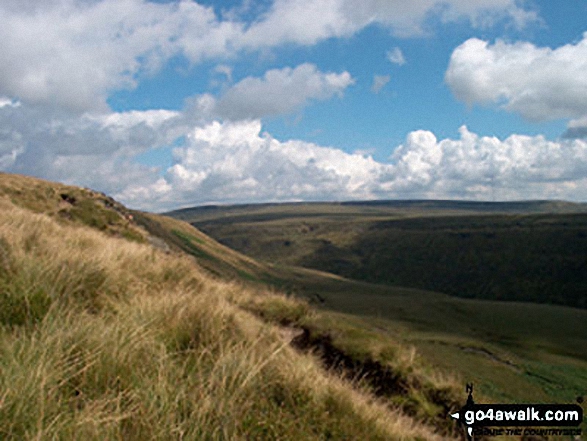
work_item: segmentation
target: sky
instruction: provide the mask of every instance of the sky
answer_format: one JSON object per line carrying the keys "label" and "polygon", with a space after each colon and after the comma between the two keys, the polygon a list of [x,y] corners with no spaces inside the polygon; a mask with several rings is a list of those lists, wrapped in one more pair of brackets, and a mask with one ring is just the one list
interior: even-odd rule
{"label": "sky", "polygon": [[195,205],[290,201],[334,201],[388,199],[440,199],[493,201],[551,199],[587,202],[587,1],[581,0],[256,0],[0,0],[0,171],[30,175],[102,191],[133,208],[159,212]]}

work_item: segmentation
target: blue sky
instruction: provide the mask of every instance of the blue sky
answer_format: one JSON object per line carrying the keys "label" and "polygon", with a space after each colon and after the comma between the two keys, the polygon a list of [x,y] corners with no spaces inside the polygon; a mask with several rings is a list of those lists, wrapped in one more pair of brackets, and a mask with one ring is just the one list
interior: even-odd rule
{"label": "blue sky", "polygon": [[429,198],[490,200],[557,199],[587,201],[587,5],[585,1],[503,0],[415,0],[409,3],[398,0],[287,0],[239,1],[53,0],[45,2],[7,0],[0,5],[0,83],[0,170],[34,175],[102,190],[133,207],[158,211],[197,204],[305,200],[325,200]]}

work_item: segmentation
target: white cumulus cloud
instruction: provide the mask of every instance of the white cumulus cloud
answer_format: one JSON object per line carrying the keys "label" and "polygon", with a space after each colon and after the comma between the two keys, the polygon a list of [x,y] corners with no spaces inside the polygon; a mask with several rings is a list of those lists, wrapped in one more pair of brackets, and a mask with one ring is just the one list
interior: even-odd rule
{"label": "white cumulus cloud", "polygon": [[[204,203],[225,203],[270,201],[423,198],[500,200],[553,198],[584,201],[587,184],[587,139],[548,140],[541,136],[512,135],[505,139],[476,135],[463,126],[457,139],[439,139],[431,132],[422,130],[410,133],[403,144],[395,148],[389,162],[380,162],[365,154],[352,153],[299,140],[279,140],[264,132],[260,120],[236,121],[210,121],[193,113],[158,110],[84,115],[80,117],[24,105],[5,105],[0,108],[0,170],[31,175],[93,188],[111,194],[133,207],[154,210],[163,210]],[[185,140],[172,150],[172,163],[164,169],[139,164],[135,158],[157,148],[174,144],[178,140]]]}
{"label": "white cumulus cloud", "polygon": [[215,100],[209,96],[208,102],[203,105],[216,116],[233,120],[250,119],[287,114],[302,108],[312,100],[324,100],[336,95],[341,96],[344,90],[355,82],[348,72],[337,73],[327,72],[329,73],[320,72],[314,64],[305,63],[293,68],[274,69],[267,71],[262,78],[248,77],[242,80],[226,91],[219,100]]}
{"label": "white cumulus cloud", "polygon": [[509,43],[498,40],[493,44],[474,38],[468,40],[453,51],[445,78],[447,83],[457,98],[469,104],[479,103],[486,104],[495,103],[510,111],[517,112],[529,120],[542,121],[563,118],[579,118],[587,114],[587,38],[587,32],[577,44],[569,44],[553,49],[546,47],[538,47],[527,42]]}
{"label": "white cumulus cloud", "polygon": [[550,141],[540,136],[512,135],[504,140],[474,134],[463,126],[458,139],[438,139],[430,131],[416,131],[409,134],[405,142],[395,150],[389,163],[378,162],[371,157],[297,140],[279,141],[263,131],[259,120],[243,122],[214,122],[197,127],[188,134],[186,144],[174,151],[174,163],[163,177],[146,186],[139,184],[128,186],[116,196],[132,205],[161,210],[206,203],[235,203],[268,201],[421,198],[490,200],[549,199],[585,200],[584,189],[587,184],[587,142],[580,140]]}
{"label": "white cumulus cloud", "polygon": [[138,0],[101,0],[95,1],[73,0],[55,0],[48,2],[0,2],[0,42],[0,93],[34,104],[55,105],[78,111],[95,110],[107,110],[106,99],[113,90],[135,87],[140,76],[157,70],[172,56],[182,53],[194,63],[206,57],[223,56],[230,52],[227,44],[240,34],[241,24],[218,21],[212,9],[190,1],[173,2],[164,4]]}
{"label": "white cumulus cloud", "polygon": [[135,163],[134,157],[155,148],[168,145],[186,132],[186,123],[193,127],[193,121],[188,121],[187,116],[177,112],[163,110],[137,111],[119,113],[74,115],[57,111],[47,112],[46,108],[23,105],[0,107],[0,170],[37,176],[94,188],[110,193],[117,192],[131,183],[147,183],[151,181],[150,175],[158,170]]}
{"label": "white cumulus cloud", "polygon": [[[505,139],[477,135],[462,127],[458,139],[439,139],[430,131],[410,132],[403,144],[394,149],[389,162],[380,162],[367,155],[352,153],[299,140],[278,140],[263,132],[260,120],[238,121],[207,121],[189,113],[158,110],[139,112],[112,113],[74,117],[65,113],[47,113],[34,107],[6,105],[0,108],[0,170],[27,174],[94,188],[111,194],[133,207],[155,210],[163,210],[204,203],[277,201],[412,198],[447,198],[497,200],[558,198],[585,201],[584,189],[587,185],[587,139],[548,140],[541,136],[512,135]],[[135,157],[152,149],[172,144],[177,138],[186,140],[174,149],[172,163],[166,170],[136,163]]]}
{"label": "white cumulus cloud", "polygon": [[541,136],[512,135],[502,141],[495,137],[482,137],[470,132],[464,125],[460,130],[460,139],[437,140],[433,133],[426,131],[411,132],[405,143],[393,153],[394,173],[387,186],[388,190],[401,194],[437,198],[441,197],[472,199],[559,199],[586,200],[582,190],[587,181],[587,142],[579,140],[550,141]]}
{"label": "white cumulus cloud", "polygon": [[517,26],[521,27],[537,18],[535,14],[520,7],[515,0],[412,0],[408,2],[404,0],[323,0],[319,2],[311,0],[276,0],[267,14],[260,20],[252,25],[243,35],[244,44],[255,47],[269,47],[285,43],[293,43],[310,45],[327,38],[349,36],[374,23],[389,27],[397,36],[410,36],[422,34],[425,20],[432,14],[438,15],[444,23],[467,18],[473,26],[480,27],[489,26],[499,19],[508,18]]}
{"label": "white cumulus cloud", "polygon": [[[374,198],[371,189],[378,176],[389,166],[378,163],[371,158],[356,154],[349,154],[337,149],[319,146],[314,144],[296,140],[281,142],[261,132],[261,122],[257,120],[244,122],[215,122],[195,129],[188,135],[186,145],[174,151],[175,163],[164,177],[170,186],[167,194],[161,198],[161,203],[168,207],[200,202],[230,202],[280,200],[314,200],[338,198]],[[130,188],[130,193],[122,193],[121,197],[126,198],[137,189]]]}
{"label": "white cumulus cloud", "polygon": [[107,99],[113,91],[135,88],[144,76],[155,73],[173,57],[185,56],[193,66],[207,59],[223,61],[241,53],[274,48],[284,44],[311,45],[328,38],[352,35],[365,27],[376,23],[387,27],[399,35],[421,34],[423,21],[432,14],[438,14],[444,22],[467,18],[475,25],[492,22],[497,17],[507,17],[521,24],[534,16],[517,5],[515,0],[413,0],[409,2],[402,0],[275,0],[268,9],[262,8],[257,17],[249,23],[241,20],[238,13],[217,16],[212,8],[190,0],[159,2],[143,0],[67,0],[29,1],[5,0],[0,3],[0,94],[31,104],[61,107],[79,112],[108,110]]}

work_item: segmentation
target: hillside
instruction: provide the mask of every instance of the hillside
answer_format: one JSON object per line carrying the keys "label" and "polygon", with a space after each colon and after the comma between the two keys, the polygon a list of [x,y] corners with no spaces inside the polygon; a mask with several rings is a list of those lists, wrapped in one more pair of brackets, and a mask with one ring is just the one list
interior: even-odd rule
{"label": "hillside", "polygon": [[[0,174],[0,438],[9,440],[46,439],[122,439],[126,440],[215,439],[367,439],[371,440],[447,439],[459,434],[447,415],[461,404],[460,385],[446,375],[431,368],[413,349],[346,317],[313,310],[307,303],[289,298],[262,287],[261,278],[271,276],[271,269],[222,247],[188,225],[153,215],[132,212],[104,195],[92,191],[20,176]],[[229,281],[244,271],[246,284]]]}
{"label": "hillside", "polygon": [[[278,264],[258,264],[260,271],[237,272],[241,279],[255,284],[266,283],[304,299],[321,309],[325,321],[330,321],[329,325],[313,323],[314,327],[320,329],[318,338],[334,338],[338,346],[345,345],[345,351],[356,351],[357,347],[368,346],[380,338],[390,339],[407,347],[416,347],[420,355],[443,371],[455,373],[469,381],[474,380],[478,391],[491,398],[513,402],[522,400],[533,401],[566,401],[587,390],[587,377],[577,374],[587,368],[587,311],[543,305],[464,300],[434,292],[380,285],[345,279],[331,274]],[[276,248],[279,253],[272,260],[277,262],[291,256],[294,247]],[[345,325],[332,326],[339,321],[352,322],[359,328],[352,332],[343,332]],[[158,220],[169,225],[182,225],[189,228],[185,223],[155,216]],[[219,251],[217,258],[229,255],[230,251],[216,243],[211,242]],[[266,231],[253,229],[248,240],[253,241]],[[260,211],[277,209],[276,205],[256,207]],[[365,335],[359,340],[349,338],[349,334]],[[550,207],[550,203],[535,203],[541,208]],[[308,204],[309,208],[324,209],[318,204]],[[533,203],[523,204],[525,209],[535,208]],[[334,311],[345,314],[339,317],[326,311]],[[357,210],[353,206],[362,204],[349,204],[348,210]],[[332,214],[338,208],[330,204]],[[234,256],[242,259],[242,255],[232,252]],[[302,228],[306,228],[308,223],[301,222]],[[209,213],[217,209],[204,208]],[[210,239],[203,235],[201,241]],[[300,220],[292,219],[292,225]],[[209,263],[209,259],[200,262]]]}
{"label": "hillside", "polygon": [[223,244],[262,261],[312,268],[363,281],[430,290],[461,297],[557,304],[587,308],[587,216],[585,204],[543,201],[506,203],[485,203],[438,201],[383,201],[362,203],[270,204],[254,206],[203,207],[176,211],[169,215],[188,221]]}
{"label": "hillside", "polygon": [[[423,210],[423,203],[413,203],[417,208],[384,204],[268,204],[257,206],[208,207],[182,210],[170,214],[193,222],[227,244],[262,259],[280,274],[279,287],[309,302],[324,311],[335,311],[357,326],[356,334],[369,331],[394,340],[407,347],[415,347],[419,356],[440,372],[450,372],[458,376],[461,384],[470,380],[487,399],[504,402],[574,402],[576,397],[587,395],[587,310],[545,303],[469,299],[425,289],[370,282],[359,277],[355,280],[295,265],[312,257],[323,264],[353,263],[342,269],[357,269],[362,261],[352,254],[352,247],[371,234],[384,230],[381,237],[374,236],[371,245],[374,250],[404,244],[401,254],[379,255],[380,277],[395,273],[389,270],[395,265],[403,265],[416,282],[431,276],[410,268],[403,259],[416,267],[424,262],[443,265],[447,272],[460,273],[457,257],[469,255],[488,233],[501,245],[490,254],[502,266],[506,265],[510,250],[526,240],[537,240],[531,247],[519,249],[523,267],[507,269],[521,272],[534,263],[523,259],[544,252],[539,258],[550,263],[556,241],[569,239],[577,259],[584,257],[584,249],[572,243],[572,234],[584,231],[568,220],[575,217],[582,223],[581,205],[554,203],[570,212],[532,214],[528,212],[552,207],[551,203],[522,203],[524,211],[511,212],[520,209],[520,204],[480,204],[482,209],[457,212],[438,202],[433,211]],[[447,244],[447,249],[457,254],[454,261],[429,259],[434,246]],[[390,243],[382,237],[392,231],[388,224],[403,226],[396,231],[396,243]],[[348,339],[348,333],[335,332],[341,340]],[[445,283],[446,274],[440,274],[436,283]],[[572,256],[563,246],[559,251]],[[512,222],[520,224],[511,232]],[[351,348],[360,348],[362,344],[356,342]],[[522,278],[522,286],[532,284]],[[315,253],[324,246],[324,254]],[[550,254],[539,250],[542,245]],[[463,204],[478,208],[478,204]],[[420,240],[427,234],[427,241]]]}

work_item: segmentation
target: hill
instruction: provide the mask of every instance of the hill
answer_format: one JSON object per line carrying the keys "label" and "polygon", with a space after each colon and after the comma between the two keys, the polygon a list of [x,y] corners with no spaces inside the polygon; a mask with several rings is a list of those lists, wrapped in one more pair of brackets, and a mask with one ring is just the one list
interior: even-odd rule
{"label": "hill", "polygon": [[478,402],[568,402],[587,391],[587,312],[572,308],[459,299],[438,293],[355,281],[315,270],[256,262],[218,243],[183,221],[130,210],[98,192],[20,176],[0,174],[0,438],[5,439],[392,439],[462,439],[462,432],[447,415],[463,404],[465,382],[474,381]]}
{"label": "hill", "polygon": [[[349,318],[312,309],[307,303],[283,296],[264,287],[259,278],[271,274],[271,269],[223,248],[188,225],[155,216],[132,212],[101,193],[20,176],[0,174],[0,438],[13,440],[40,439],[211,439],[370,439],[374,440],[443,439],[459,436],[448,414],[460,405],[460,387],[453,380],[430,367],[408,347]],[[241,283],[230,280],[241,271],[251,275]]]}
{"label": "hill", "polygon": [[248,206],[202,207],[177,211],[169,215],[188,221],[222,243],[258,260],[317,269],[353,279],[440,292],[462,297],[558,304],[587,308],[587,216],[585,204],[546,201],[503,203],[487,203],[440,201],[382,201],[376,202],[294,204]]}
{"label": "hill", "polygon": [[[352,253],[352,247],[379,231],[376,227],[381,223],[386,234],[387,224],[401,223],[405,228],[397,232],[398,243],[404,240],[403,256],[380,256],[382,275],[393,274],[385,258],[394,263],[404,258],[416,265],[421,263],[409,253],[414,249],[424,258],[429,258],[430,249],[424,241],[419,248],[409,241],[418,234],[429,235],[428,245],[451,239],[450,249],[459,253],[476,235],[485,236],[484,228],[494,228],[493,232],[505,246],[502,250],[494,249],[494,258],[523,241],[514,234],[527,229],[537,241],[551,252],[558,239],[554,233],[542,237],[544,224],[565,230],[574,216],[581,216],[581,205],[569,205],[575,212],[553,214],[518,212],[496,213],[496,206],[477,211],[451,211],[444,205],[440,211],[427,211],[417,202],[417,209],[373,204],[267,204],[260,206],[202,207],[170,214],[191,221],[225,243],[263,260],[281,275],[279,288],[306,300],[322,310],[345,314],[345,321],[356,324],[355,335],[369,331],[394,340],[407,347],[415,347],[419,356],[439,371],[457,374],[461,382],[474,381],[477,390],[488,399],[506,402],[573,402],[576,396],[586,396],[587,390],[587,310],[543,303],[471,299],[448,295],[436,291],[351,279],[295,265],[317,256],[326,264],[340,264],[344,260],[353,264],[342,269],[356,269],[361,262]],[[326,335],[334,335],[335,340],[349,340],[349,332],[322,332]],[[528,203],[523,209],[537,211],[537,206],[550,207],[549,203]],[[397,245],[373,238],[372,248]],[[450,230],[464,226],[469,229],[464,238]],[[448,271],[459,272],[452,261],[441,261]],[[536,245],[522,251],[524,258],[537,252]],[[340,253],[315,254],[322,246]],[[362,343],[353,342],[349,347],[359,351]],[[512,222],[521,224],[516,231],[509,231]],[[504,212],[513,206],[498,204]],[[407,272],[417,280],[417,271]],[[580,259],[583,251],[577,248],[576,254]],[[527,267],[533,262],[520,262]]]}

